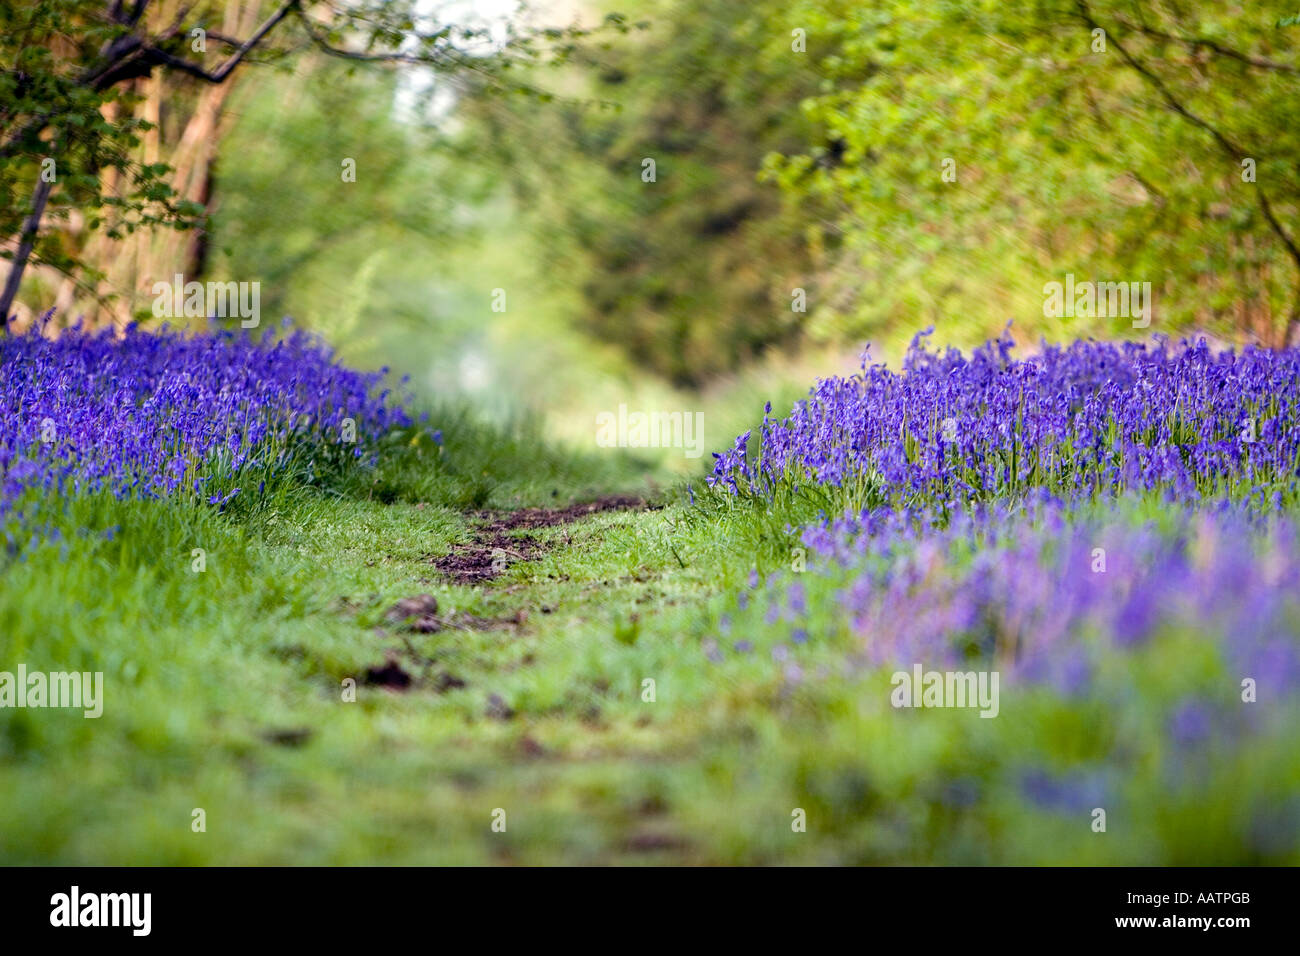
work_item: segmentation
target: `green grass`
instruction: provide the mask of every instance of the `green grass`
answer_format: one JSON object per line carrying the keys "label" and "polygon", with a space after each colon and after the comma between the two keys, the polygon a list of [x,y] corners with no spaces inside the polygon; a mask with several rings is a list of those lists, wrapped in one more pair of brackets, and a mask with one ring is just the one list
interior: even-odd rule
{"label": "green grass", "polygon": [[[844,670],[850,640],[836,614],[830,579],[809,586],[826,641],[799,657],[806,679],[792,683],[768,652],[783,636],[753,607],[742,613],[734,596],[754,566],[765,574],[789,565],[788,522],[807,518],[814,501],[683,504],[676,490],[654,496],[653,473],[623,457],[586,458],[547,446],[526,422],[502,429],[447,410],[434,416],[446,439],[441,448],[411,429],[386,439],[377,469],[317,459],[219,511],[195,500],[124,502],[84,496],[64,503],[64,541],[41,545],[4,567],[0,615],[0,669],[104,671],[106,702],[99,720],[62,710],[0,710],[0,862],[90,864],[537,863],[1274,862],[1289,859],[1251,834],[1260,802],[1285,808],[1300,774],[1292,748],[1276,735],[1173,785],[1152,768],[1159,730],[1143,722],[1146,712],[1067,702],[1038,691],[1002,694],[1027,720],[979,720],[968,710],[900,714],[889,707],[886,674]],[[647,494],[662,508],[607,513],[531,533],[549,546],[536,561],[516,563],[487,588],[447,586],[430,561],[474,534],[474,509],[563,504],[611,490]],[[1118,751],[1108,771],[1129,774],[1106,836],[1091,833],[1088,817],[1030,808],[1013,786],[1023,766],[1087,767]],[[443,611],[524,623],[492,629],[405,633],[384,619],[396,599],[432,593]],[[1141,671],[1167,674],[1159,699],[1175,697],[1205,666],[1188,644],[1153,647]],[[342,684],[395,655],[418,682],[406,693],[360,684],[355,702],[344,702]],[[704,652],[725,614],[758,651],[710,663]],[[791,829],[794,808],[807,812],[807,833]],[[193,809],[206,811],[206,832],[191,830]],[[465,683],[439,692],[434,683],[446,673]],[[207,570],[192,571],[192,549],[204,549]],[[496,809],[506,811],[506,832],[491,829]],[[643,700],[644,681],[655,681],[655,701]]]}

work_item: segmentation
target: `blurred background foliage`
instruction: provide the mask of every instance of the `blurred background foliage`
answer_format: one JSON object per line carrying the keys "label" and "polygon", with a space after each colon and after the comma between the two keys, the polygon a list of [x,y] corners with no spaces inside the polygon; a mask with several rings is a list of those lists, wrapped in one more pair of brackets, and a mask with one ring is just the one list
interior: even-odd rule
{"label": "blurred background foliage", "polygon": [[[1295,341],[1300,292],[1297,32],[1282,5],[1091,0],[868,0],[551,0],[526,10],[501,3],[439,4],[440,16],[553,26],[614,24],[620,29],[561,35],[550,65],[517,65],[521,95],[468,67],[448,76],[346,63],[289,45],[214,94],[177,80],[165,88],[145,79],[131,103],[159,112],[154,157],[177,156],[197,115],[211,155],[188,159],[185,194],[206,206],[207,226],[166,254],[140,243],[89,248],[102,270],[92,287],[148,314],[140,292],[186,263],[187,277],[261,282],[264,325],[282,313],[325,334],[354,362],[391,365],[440,393],[466,392],[488,408],[544,407],[555,431],[591,442],[593,414],[618,405],[707,410],[709,445],[721,447],[764,397],[783,402],[814,374],[851,369],[865,341],[890,360],[917,330],[933,324],[938,344],[972,345],[1012,321],[1019,340],[1205,332],[1229,343]],[[1077,280],[1152,282],[1155,303],[1150,330],[1133,330],[1130,318],[1046,318],[1043,286],[1073,273]],[[52,305],[93,315],[101,305],[36,275],[23,289],[29,317]],[[238,33],[269,5],[207,3],[207,17]],[[356,160],[356,182],[341,179],[343,159]],[[505,312],[492,310],[496,289],[506,295]]]}
{"label": "blurred background foliage", "polygon": [[772,348],[796,342],[803,317],[792,309],[792,292],[811,272],[807,232],[811,202],[796,208],[783,203],[779,191],[757,181],[766,154],[803,150],[818,133],[797,107],[818,89],[816,73],[770,45],[774,30],[783,35],[785,3],[726,0],[655,0],[634,5],[646,27],[613,44],[587,43],[573,57],[562,89],[572,97],[544,110],[516,99],[474,99],[466,103],[465,116],[485,155],[502,168],[523,220],[537,236],[550,273],[582,293],[576,323],[592,336],[619,344],[649,369],[679,385],[698,386],[719,373],[737,370]]}
{"label": "blurred background foliage", "polygon": [[[219,164],[220,190],[213,207],[214,271],[224,276],[256,277],[263,283],[262,308],[267,315],[291,315],[358,358],[395,338],[430,333],[429,320],[436,315],[441,334],[452,337],[464,305],[447,296],[436,279],[448,248],[474,240],[475,226],[468,211],[481,207],[491,195],[492,181],[433,125],[405,122],[394,113],[398,76],[366,70],[345,71],[321,58],[307,58],[289,72],[262,76],[241,90]],[[354,181],[344,181],[345,166],[356,171]]]}

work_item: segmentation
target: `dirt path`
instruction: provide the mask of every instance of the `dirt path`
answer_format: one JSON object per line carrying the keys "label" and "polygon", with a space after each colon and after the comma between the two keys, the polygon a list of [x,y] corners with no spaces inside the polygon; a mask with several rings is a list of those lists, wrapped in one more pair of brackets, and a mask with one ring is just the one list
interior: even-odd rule
{"label": "dirt path", "polygon": [[[491,583],[513,563],[538,559],[551,544],[520,532],[569,524],[601,512],[646,509],[646,501],[633,496],[608,496],[595,501],[556,509],[538,508],[468,512],[465,516],[472,521],[472,540],[454,545],[448,554],[430,561],[451,585],[472,587]],[[437,658],[418,651],[411,637],[447,631],[479,632],[519,628],[527,623],[527,611],[521,608],[507,617],[486,618],[460,611],[442,611],[436,598],[428,593],[399,600],[385,613],[385,626],[379,633],[398,637],[404,646],[398,651],[390,651],[382,664],[368,668],[364,678],[366,684],[403,692],[421,685],[441,693],[465,687],[467,682],[446,670],[439,670]],[[489,702],[489,715],[504,720],[514,715],[494,696]]]}
{"label": "dirt path", "polygon": [[510,511],[483,511],[472,513],[477,523],[471,543],[454,546],[449,554],[433,561],[434,565],[452,584],[473,586],[487,582],[498,576],[511,564],[520,560],[535,560],[542,552],[542,546],[531,536],[510,533],[571,523],[599,512],[645,508],[645,501],[629,496],[610,496],[588,503],[571,505],[561,509],[527,508]]}

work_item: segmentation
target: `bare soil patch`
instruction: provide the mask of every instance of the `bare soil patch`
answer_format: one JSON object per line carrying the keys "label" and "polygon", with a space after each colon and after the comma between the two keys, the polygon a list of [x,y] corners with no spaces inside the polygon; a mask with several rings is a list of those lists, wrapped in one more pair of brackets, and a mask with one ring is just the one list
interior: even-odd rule
{"label": "bare soil patch", "polygon": [[470,542],[453,546],[449,554],[431,560],[432,565],[454,584],[471,586],[489,582],[517,561],[534,560],[543,553],[543,546],[531,536],[516,534],[522,530],[540,529],[574,522],[594,514],[615,510],[630,510],[644,508],[646,503],[642,499],[630,496],[608,496],[592,502],[570,505],[563,508],[526,508],[509,511],[481,511],[474,514],[478,523]]}
{"label": "bare soil patch", "polygon": [[[558,508],[527,508],[510,511],[480,511],[471,513],[476,522],[470,542],[454,545],[450,554],[429,560],[452,584],[473,586],[490,582],[514,562],[539,558],[547,546],[521,531],[545,528],[571,523],[604,511],[644,509],[647,503],[633,496],[608,496],[595,501]],[[405,648],[389,652],[383,664],[369,668],[364,675],[365,684],[403,693],[417,686],[430,686],[439,694],[467,687],[462,678],[438,667],[437,659],[417,650],[409,637],[413,633],[429,634],[452,630],[479,632],[516,629],[527,625],[528,611],[522,608],[507,617],[485,618],[462,611],[440,611],[439,602],[432,594],[422,594],[398,600],[385,614],[386,628],[377,629],[381,636],[392,634],[400,637]],[[497,694],[489,695],[486,717],[507,722],[515,713]],[[553,613],[553,608],[543,606],[541,613]]]}

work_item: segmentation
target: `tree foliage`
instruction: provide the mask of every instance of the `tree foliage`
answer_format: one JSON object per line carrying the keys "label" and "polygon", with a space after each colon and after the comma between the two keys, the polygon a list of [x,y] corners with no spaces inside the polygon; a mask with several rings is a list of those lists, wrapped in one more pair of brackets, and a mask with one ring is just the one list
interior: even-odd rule
{"label": "tree foliage", "polygon": [[[1279,344],[1300,316],[1300,252],[1297,248],[1300,69],[1295,60],[1297,34],[1251,3],[1193,4],[1121,0],[937,0],[860,3],[853,0],[799,0],[786,15],[817,41],[824,89],[803,108],[821,133],[806,149],[770,155],[764,172],[792,197],[827,202],[842,211],[834,224],[844,243],[817,314],[817,329],[827,334],[859,334],[893,324],[958,326],[981,338],[1014,316],[1021,326],[1060,335],[1121,332],[1132,326],[1127,319],[1057,322],[1042,316],[1043,285],[1073,272],[1080,280],[1153,282],[1155,331],[1196,328]],[[944,161],[952,159],[956,181],[944,181]]]}

